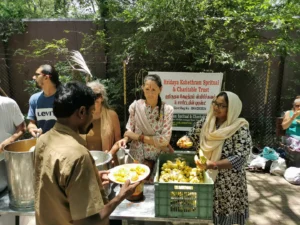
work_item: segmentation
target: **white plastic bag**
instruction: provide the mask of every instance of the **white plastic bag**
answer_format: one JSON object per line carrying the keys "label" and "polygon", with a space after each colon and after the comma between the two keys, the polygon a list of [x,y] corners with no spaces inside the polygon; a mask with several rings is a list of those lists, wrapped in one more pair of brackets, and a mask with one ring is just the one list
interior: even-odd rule
{"label": "white plastic bag", "polygon": [[298,185],[300,185],[300,168],[293,167],[289,167],[288,170],[287,168],[284,174],[285,179],[290,183]]}
{"label": "white plastic bag", "polygon": [[249,156],[247,160],[247,165],[251,165],[250,164],[255,158],[259,156],[260,155],[256,155],[251,152],[250,152]]}
{"label": "white plastic bag", "polygon": [[283,176],[284,173],[286,169],[286,164],[285,159],[284,159],[280,157],[277,160],[273,161],[270,167],[270,173],[276,175]]}
{"label": "white plastic bag", "polygon": [[249,166],[250,167],[259,168],[263,168],[264,170],[265,166],[267,159],[263,158],[265,157],[257,156],[256,158],[252,160]]}

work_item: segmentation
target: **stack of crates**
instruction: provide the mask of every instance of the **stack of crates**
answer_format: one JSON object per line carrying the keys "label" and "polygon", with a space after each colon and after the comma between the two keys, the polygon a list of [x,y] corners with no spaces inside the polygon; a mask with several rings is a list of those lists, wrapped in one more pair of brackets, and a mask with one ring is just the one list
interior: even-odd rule
{"label": "stack of crates", "polygon": [[155,217],[163,217],[194,218],[198,218],[204,220],[211,220],[213,212],[213,204],[214,184],[211,178],[205,172],[204,177],[204,183],[197,184],[191,183],[181,183],[159,182],[159,177],[161,170],[162,165],[169,160],[174,161],[179,157],[184,159],[190,167],[195,167],[194,158],[194,154],[179,154],[176,153],[172,154],[161,154],[158,159],[157,164],[156,173],[154,181],[155,189]]}

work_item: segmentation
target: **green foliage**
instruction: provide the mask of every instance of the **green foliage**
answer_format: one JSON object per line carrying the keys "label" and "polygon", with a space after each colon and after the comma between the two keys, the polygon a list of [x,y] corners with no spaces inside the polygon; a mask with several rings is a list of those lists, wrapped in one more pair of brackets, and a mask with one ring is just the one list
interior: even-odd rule
{"label": "green foliage", "polygon": [[[108,54],[109,61],[108,70],[109,74],[122,82],[122,61],[130,59],[125,71],[131,79],[127,81],[127,101],[131,102],[133,98],[137,98],[138,86],[141,82],[141,77],[149,71],[190,71],[217,72],[221,71],[228,75],[238,73],[242,76],[251,76],[253,80],[267,76],[267,61],[280,58],[282,61],[278,64],[278,71],[282,71],[279,67],[283,65],[285,57],[299,55],[300,49],[300,35],[299,31],[300,21],[299,17],[300,7],[298,0],[211,0],[182,0],[178,1],[170,0],[139,0],[135,1],[117,0],[101,0],[106,5],[100,19],[111,19],[106,24],[110,44]],[[291,95],[297,90],[293,89]],[[300,73],[300,67],[296,70]]]}
{"label": "green foliage", "polygon": [[[29,50],[25,49],[19,49],[15,51],[15,55],[20,55],[24,57],[24,63],[18,64],[18,68],[20,72],[25,68],[27,63],[33,60],[43,60],[50,56],[53,60],[47,60],[47,63],[53,64],[59,73],[61,83],[64,83],[73,80],[71,69],[69,64],[67,60],[68,52],[68,48],[66,47],[68,40],[64,38],[63,39],[57,40],[47,41],[39,39],[32,40],[29,45],[30,49]],[[31,95],[36,92],[41,90],[36,87],[35,81],[30,80],[28,81],[24,80],[26,86],[25,91]],[[83,77],[81,80],[83,81]]]}
{"label": "green foliage", "polygon": [[106,87],[108,98],[108,103],[112,108],[116,110],[120,110],[122,108],[120,104],[118,104],[122,96],[121,91],[122,93],[123,87],[123,83],[121,83],[115,78],[110,78],[108,79],[99,79],[102,84]]}
{"label": "green foliage", "polygon": [[23,1],[25,0],[15,0],[10,4],[16,5],[20,5],[23,13],[24,13],[24,18],[93,18],[98,11],[98,8],[94,0],[81,0],[77,1],[73,0],[41,0],[37,1],[33,0]]}
{"label": "green foliage", "polygon": [[40,91],[40,88],[36,87],[36,82],[33,80],[24,80],[24,81],[26,88],[23,90],[31,95]]}
{"label": "green foliage", "polygon": [[108,44],[106,38],[105,31],[103,30],[96,30],[95,33],[96,34],[90,35],[91,34],[79,33],[83,35],[83,39],[82,44],[80,50],[83,53],[100,52],[105,50],[105,48]]}
{"label": "green foliage", "polygon": [[63,39],[57,40],[54,39],[50,42],[39,39],[32,40],[29,45],[29,46],[31,50],[19,49],[15,51],[15,54],[19,55],[23,55],[26,59],[39,59],[46,56],[50,54],[56,58],[60,57],[61,56],[65,56],[68,54],[68,50],[66,46],[68,39],[64,38]]}
{"label": "green foliage", "polygon": [[21,20],[24,16],[24,13],[22,9],[22,5],[20,4],[15,4],[9,1],[1,1],[0,4],[0,36],[2,43],[6,46],[8,42],[10,37],[14,34],[22,33],[24,30],[24,25]]}
{"label": "green foliage", "polygon": [[[283,1],[279,4],[273,1],[249,0],[235,0],[231,1],[217,0],[186,0],[182,1],[162,0],[140,0],[133,3],[123,4],[124,10],[120,15],[120,9],[112,15],[112,9],[109,15],[130,22],[136,22],[136,31],[128,38],[124,40],[125,49],[123,55],[131,56],[132,62],[147,62],[150,68],[154,68],[156,62],[162,62],[160,68],[168,70],[177,69],[179,61],[183,68],[188,71],[209,70],[212,63],[217,63],[223,65],[229,65],[233,68],[239,68],[248,70],[252,68],[251,62],[255,59],[280,55],[293,55],[300,52],[300,43],[299,32],[293,38],[291,32],[300,29],[300,20],[295,17],[300,11],[300,5],[295,1]],[[271,31],[273,35],[267,37],[264,31]]]}

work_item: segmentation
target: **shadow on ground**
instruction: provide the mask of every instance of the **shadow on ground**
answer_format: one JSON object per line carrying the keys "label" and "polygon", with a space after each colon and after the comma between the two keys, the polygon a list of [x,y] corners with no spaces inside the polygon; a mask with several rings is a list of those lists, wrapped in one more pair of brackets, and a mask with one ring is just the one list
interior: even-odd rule
{"label": "shadow on ground", "polygon": [[275,176],[268,174],[247,172],[248,186],[249,197],[250,211],[250,217],[249,224],[254,225],[300,225],[300,186],[293,185],[287,182],[283,177]]}

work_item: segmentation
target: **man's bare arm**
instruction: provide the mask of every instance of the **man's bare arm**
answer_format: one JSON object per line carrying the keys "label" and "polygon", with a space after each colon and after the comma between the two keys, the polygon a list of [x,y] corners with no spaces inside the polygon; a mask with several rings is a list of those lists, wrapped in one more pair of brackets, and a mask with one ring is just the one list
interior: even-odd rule
{"label": "man's bare arm", "polygon": [[1,143],[0,144],[0,150],[2,149],[3,151],[4,146],[5,146],[12,143],[21,137],[24,133],[26,129],[26,125],[24,121],[16,127],[16,130],[14,134],[5,140]]}
{"label": "man's bare arm", "polygon": [[96,214],[80,220],[73,221],[74,225],[100,225],[105,224],[110,215],[121,202],[127,197],[133,194],[135,190],[135,188],[141,183],[139,182],[130,185],[130,180],[127,180],[123,186],[122,187],[118,195],[109,202],[104,207],[100,212]]}

